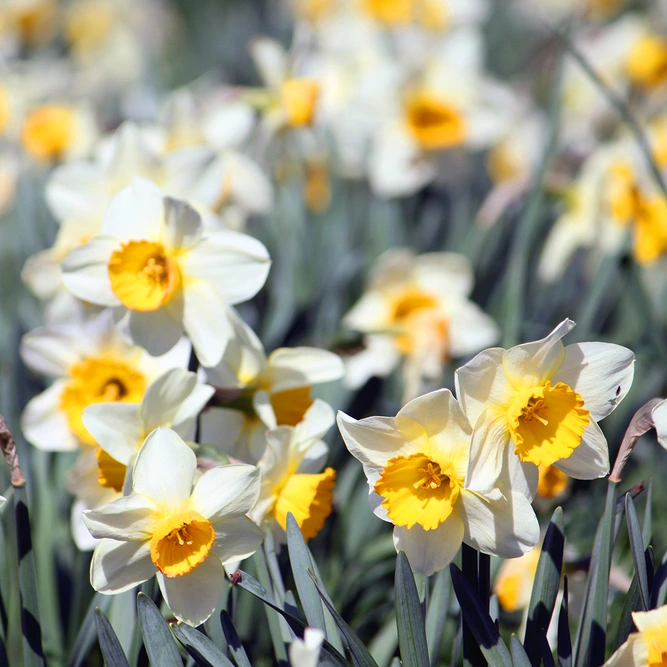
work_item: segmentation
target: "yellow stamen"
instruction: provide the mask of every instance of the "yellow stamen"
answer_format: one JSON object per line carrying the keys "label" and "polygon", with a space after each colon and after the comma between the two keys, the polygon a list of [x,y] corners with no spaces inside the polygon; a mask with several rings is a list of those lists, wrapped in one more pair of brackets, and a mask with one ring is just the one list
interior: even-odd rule
{"label": "yellow stamen", "polygon": [[407,23],[411,21],[413,17],[413,0],[364,0],[366,12],[373,18],[378,21],[388,25],[395,25]]}
{"label": "yellow stamen", "polygon": [[634,246],[633,253],[637,262],[643,265],[651,264],[667,252],[667,199],[661,196],[656,196],[649,199],[643,199],[637,208],[634,232]]}
{"label": "yellow stamen", "polygon": [[108,271],[112,290],[118,299],[129,309],[144,312],[154,311],[166,304],[180,285],[180,271],[176,261],[168,256],[162,244],[143,240],[123,243],[120,249],[113,252],[109,260]]}
{"label": "yellow stamen", "polygon": [[667,40],[656,36],[647,36],[639,41],[631,51],[627,63],[627,71],[630,78],[637,85],[650,88],[660,85],[667,80]]}
{"label": "yellow stamen", "polygon": [[406,123],[409,130],[420,147],[426,150],[441,150],[460,145],[465,141],[467,134],[467,129],[465,120],[461,114],[452,104],[433,95],[426,93],[420,93],[411,97],[408,101],[406,109]]}
{"label": "yellow stamen", "polygon": [[281,98],[282,104],[286,112],[289,124],[295,127],[302,127],[311,125],[313,121],[316,105],[319,94],[319,85],[315,80],[291,78],[283,82],[281,90]]}
{"label": "yellow stamen", "polygon": [[635,217],[639,201],[639,193],[632,168],[627,162],[622,161],[613,165],[609,170],[606,181],[606,196],[611,214],[615,222],[621,225],[629,223]]}
{"label": "yellow stamen", "polygon": [[271,394],[270,399],[278,425],[282,425],[295,426],[302,421],[306,412],[313,403],[310,393],[312,387],[308,386],[285,390]]}
{"label": "yellow stamen", "polygon": [[382,505],[387,511],[389,517],[395,525],[411,528],[417,523],[426,530],[435,529],[451,515],[459,495],[463,480],[458,479],[453,463],[449,461],[437,461],[429,459],[425,454],[420,453],[405,457],[395,457],[389,460],[373,490],[384,499]]}
{"label": "yellow stamen", "polygon": [[86,1],[73,4],[66,21],[65,32],[67,39],[77,53],[82,56],[88,56],[101,47],[108,38],[113,27],[114,19],[111,6],[106,0],[84,0]]}
{"label": "yellow stamen", "polygon": [[146,379],[141,373],[125,363],[108,357],[91,358],[75,363],[69,370],[69,378],[60,396],[60,409],[66,414],[71,431],[85,444],[95,445],[95,441],[83,424],[82,417],[83,410],[88,406],[97,403],[119,401],[131,403],[141,403],[147,384]]}
{"label": "yellow stamen", "polygon": [[118,492],[122,491],[127,471],[127,466],[115,460],[104,450],[98,447],[96,451],[96,457],[98,465],[98,480],[101,486],[107,488],[111,488]]}
{"label": "yellow stamen", "polygon": [[69,148],[75,138],[76,130],[75,112],[67,106],[52,105],[35,109],[26,116],[22,130],[22,140],[24,148],[29,154],[38,159],[55,160],[61,157],[64,152]]}
{"label": "yellow stamen", "polygon": [[166,517],[156,525],[150,543],[150,549],[152,561],[161,572],[168,577],[177,577],[187,574],[204,561],[212,548],[215,537],[215,532],[210,522],[198,513],[192,510],[187,510],[177,514]]}
{"label": "yellow stamen", "polygon": [[539,466],[539,478],[537,491],[537,495],[545,499],[551,499],[558,496],[566,490],[569,484],[569,479],[566,473],[553,466]]}
{"label": "yellow stamen", "polygon": [[282,528],[286,529],[287,514],[291,512],[300,528],[305,540],[309,540],[320,531],[332,510],[333,496],[333,491],[336,475],[335,469],[327,468],[320,474],[292,474],[281,487],[275,490],[277,497],[273,510],[273,516]]}
{"label": "yellow stamen", "polygon": [[559,460],[568,458],[581,442],[584,431],[590,420],[589,412],[583,408],[584,400],[565,383],[559,383],[552,387],[548,381],[544,386],[539,386],[519,391],[508,410],[508,421],[516,452],[523,461],[528,461],[538,465],[548,466]]}

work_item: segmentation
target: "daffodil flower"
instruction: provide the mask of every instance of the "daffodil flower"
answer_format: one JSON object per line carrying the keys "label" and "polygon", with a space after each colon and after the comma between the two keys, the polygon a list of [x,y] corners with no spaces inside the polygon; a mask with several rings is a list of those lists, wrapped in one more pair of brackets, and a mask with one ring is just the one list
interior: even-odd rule
{"label": "daffodil flower", "polygon": [[142,348],[128,344],[118,333],[111,313],[105,311],[86,321],[38,328],[25,335],[21,342],[20,353],[23,361],[31,370],[56,379],[51,386],[28,403],[21,417],[21,426],[26,439],[38,448],[49,451],[75,450],[82,445],[94,445],[95,441],[84,425],[82,419],[84,409],[91,404],[113,402],[140,403],[148,386],[168,369],[186,367],[190,353],[190,345],[184,338],[168,353],[160,357],[151,357]]}
{"label": "daffodil flower", "polygon": [[603,666],[606,667],[661,667],[667,663],[667,605],[645,612],[632,612],[632,618],[633,622],[638,631],[630,634],[626,640]]}
{"label": "daffodil flower", "polygon": [[613,411],[630,389],[634,372],[634,354],[626,348],[613,344],[593,342],[564,346],[561,340],[576,324],[567,318],[545,338],[508,349],[492,348],[480,353],[456,372],[457,397],[474,428],[466,487],[480,491],[491,490],[498,479],[508,453],[510,467],[521,465],[527,478],[533,495],[537,486],[537,466],[553,465],[575,479],[601,478],[609,472],[609,456],[607,442],[597,423]]}
{"label": "daffodil flower", "polygon": [[339,411],[338,425],[344,441],[351,454],[361,462],[369,484],[370,502],[376,515],[394,525],[394,543],[397,551],[404,550],[414,571],[429,575],[444,568],[451,562],[463,542],[485,553],[503,557],[517,557],[534,547],[539,539],[539,524],[526,496],[507,487],[503,493],[498,487],[485,496],[465,486],[472,429],[465,415],[449,390],[441,389],[412,400],[399,411],[395,418],[371,417],[357,421]]}
{"label": "daffodil flower", "polygon": [[246,235],[225,231],[205,233],[200,216],[184,202],[165,197],[159,188],[144,179],[138,178],[114,197],[107,210],[100,235],[68,254],[62,265],[64,285],[78,298],[114,309],[121,330],[129,340],[144,347],[150,354],[162,354],[172,348],[185,331],[191,340],[201,364],[211,366],[219,362],[231,334],[228,306],[250,299],[264,285],[270,264],[266,248],[258,241]]}
{"label": "daffodil flower", "polygon": [[156,575],[161,592],[167,604],[178,619],[194,626],[201,624],[213,613],[225,584],[224,564],[239,561],[254,553],[263,539],[263,533],[246,515],[256,502],[260,487],[259,469],[246,465],[228,465],[215,468],[203,474],[193,487],[197,466],[195,454],[175,432],[161,427],[149,435],[137,458],[133,471],[133,493],[114,502],[83,514],[91,535],[101,540],[93,554],[90,573],[92,586],[101,593],[112,594],[128,590]]}
{"label": "daffodil flower", "polygon": [[333,413],[330,407],[322,401],[317,400],[304,420],[295,427],[283,426],[269,430],[266,434],[266,451],[257,465],[261,471],[262,486],[259,498],[250,515],[258,524],[272,530],[277,544],[284,543],[286,539],[287,514],[292,513],[306,540],[312,539],[321,529],[332,510],[333,492],[336,474],[330,466],[322,471],[329,449],[321,439],[333,423]]}
{"label": "daffodil flower", "polygon": [[321,648],[324,638],[324,632],[318,628],[313,628],[307,627],[304,632],[303,639],[297,637],[292,640],[289,647],[288,652],[290,664],[296,667],[316,667],[319,663],[319,659]]}
{"label": "daffodil flower", "polygon": [[219,388],[239,392],[246,409],[212,408],[204,417],[203,431],[207,441],[218,442],[220,433],[225,433],[222,445],[228,452],[245,460],[256,462],[262,455],[266,446],[265,429],[284,425],[295,426],[303,420],[314,403],[311,393],[313,385],[340,379],[344,371],[340,356],[326,350],[310,347],[278,348],[267,356],[261,343],[250,327],[235,313],[230,313],[234,333],[219,364],[206,370],[207,382]]}

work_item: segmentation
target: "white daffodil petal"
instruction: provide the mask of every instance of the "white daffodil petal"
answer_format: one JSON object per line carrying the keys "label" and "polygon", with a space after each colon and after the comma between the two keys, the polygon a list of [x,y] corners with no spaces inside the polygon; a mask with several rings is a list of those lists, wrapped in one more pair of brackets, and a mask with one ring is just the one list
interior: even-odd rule
{"label": "white daffodil petal", "polygon": [[251,555],[258,549],[265,536],[264,532],[246,516],[227,519],[214,525],[216,535],[212,549],[224,565],[242,560]]}
{"label": "white daffodil petal", "polygon": [[173,420],[172,428],[186,441],[194,439],[197,418],[200,413],[213,395],[215,391],[214,387],[208,385],[198,384],[180,406]]}
{"label": "white daffodil petal", "polygon": [[179,577],[170,578],[158,572],[157,576],[160,589],[165,600],[170,609],[179,620],[195,627],[206,621],[216,608],[226,580],[224,568],[216,555],[210,554],[204,561],[187,574]]}
{"label": "white daffodil petal", "polygon": [[429,576],[450,564],[461,546],[464,535],[463,521],[453,512],[448,519],[432,530],[426,531],[418,523],[411,529],[398,526],[394,528],[393,539],[396,550],[405,552],[413,572]]}
{"label": "white daffodil petal", "polygon": [[299,347],[295,348],[281,348],[274,351],[268,358],[268,368],[272,392],[278,392],[288,389],[322,383],[336,380],[342,377],[344,370],[342,360],[338,355],[321,349],[306,347]]}
{"label": "white daffodil petal", "polygon": [[639,633],[631,633],[628,638],[612,655],[604,664],[603,667],[645,667],[648,665],[649,655],[648,647],[646,643]]}
{"label": "white daffodil petal", "polygon": [[157,516],[157,509],[155,504],[149,497],[139,494],[132,494],[92,510],[84,512],[84,521],[90,532],[97,539],[108,538],[120,541],[142,541],[149,540],[152,534],[152,528]]}
{"label": "white daffodil petal", "polygon": [[190,447],[172,430],[165,428],[158,428],[149,435],[138,455],[133,470],[133,488],[136,493],[144,494],[152,499],[161,507],[178,510],[183,509],[190,498],[196,467],[196,456]]}
{"label": "white daffodil petal", "polygon": [[214,407],[207,410],[202,414],[200,422],[200,440],[204,443],[211,443],[217,445],[223,452],[228,453],[232,452],[233,448],[243,433],[246,423],[246,416],[243,412],[227,408],[220,408]]}
{"label": "white daffodil petal", "polygon": [[183,201],[166,197],[164,201],[164,221],[163,234],[167,247],[176,248],[188,248],[192,246],[200,239],[203,232],[203,224],[200,216],[190,205]]}
{"label": "white daffodil petal", "polygon": [[117,402],[113,403],[101,403],[88,406],[84,409],[82,419],[85,427],[97,442],[112,458],[121,463],[128,465],[139,449],[143,441],[145,433],[142,427],[139,415],[139,405]]}
{"label": "white daffodil petal", "polygon": [[34,330],[24,335],[21,340],[20,355],[24,363],[33,371],[55,377],[66,376],[69,368],[79,360],[79,352],[70,333],[60,328],[52,327],[44,327]]}
{"label": "white daffodil petal", "polygon": [[302,420],[295,428],[297,432],[297,440],[302,443],[307,447],[311,446],[313,442],[321,439],[333,424],[335,420],[335,416],[333,410],[329,404],[320,399],[316,399],[306,412]]}
{"label": "white daffodil petal", "polygon": [[477,420],[474,426],[470,448],[470,455],[465,488],[482,493],[486,493],[493,489],[503,470],[506,455],[505,451],[508,446],[510,435],[504,414],[490,408],[483,412]]}
{"label": "white daffodil petal", "polygon": [[292,641],[288,649],[290,664],[299,667],[317,667],[322,644],[324,639],[324,632],[318,628],[309,628],[305,629],[303,640],[296,638]]}
{"label": "white daffodil petal", "polygon": [[606,476],[609,472],[610,465],[608,444],[604,435],[596,422],[590,421],[583,434],[581,443],[568,458],[559,460],[554,463],[556,467],[575,479],[596,479]]}
{"label": "white daffodil petal", "polygon": [[161,308],[154,311],[144,312],[120,309],[118,311],[122,316],[118,323],[118,328],[122,335],[134,344],[144,348],[152,356],[160,356],[166,354],[178,344],[183,334],[183,324],[170,316],[169,309]]}
{"label": "white daffodil petal", "polygon": [[75,435],[71,432],[66,414],[60,409],[61,401],[61,395],[65,386],[65,382],[55,382],[52,386],[29,401],[21,416],[21,429],[26,439],[36,447],[45,451],[73,451],[79,448],[79,442]]}
{"label": "white daffodil petal", "polygon": [[634,354],[627,348],[609,343],[589,342],[565,346],[565,355],[562,363],[552,378],[552,383],[562,382],[568,385],[584,398],[584,406],[591,414],[591,418],[598,422],[612,412],[625,396],[631,387],[634,374]]}
{"label": "white daffodil petal", "polygon": [[104,181],[105,177],[103,171],[96,165],[85,162],[77,162],[59,166],[52,171],[45,189],[45,197],[48,205],[55,218],[61,222],[65,222],[72,219],[87,220],[93,221],[103,211],[108,199]]}
{"label": "white daffodil petal", "polygon": [[105,213],[101,231],[102,235],[112,235],[118,238],[135,240],[159,238],[164,216],[163,192],[153,183],[143,178],[135,177],[130,185],[116,194],[109,204]]}
{"label": "white daffodil petal", "polygon": [[565,352],[561,339],[574,328],[575,324],[572,320],[567,319],[562,322],[547,336],[540,340],[519,345],[510,349],[503,355],[502,362],[503,368],[510,382],[516,389],[527,388],[543,384],[553,375],[560,366],[563,360]]}
{"label": "white daffodil petal", "polygon": [[506,351],[502,348],[491,348],[479,353],[470,361],[456,371],[455,376],[456,396],[468,418],[470,423],[474,425],[480,414],[489,406],[493,405],[504,406],[509,404],[513,398],[514,392],[506,376],[502,366],[502,358]]}
{"label": "white daffodil petal", "polygon": [[190,503],[190,507],[213,523],[232,516],[243,515],[250,511],[257,500],[260,489],[260,472],[257,467],[248,465],[224,465],[205,472],[194,487]]}
{"label": "white daffodil petal", "polygon": [[492,318],[483,312],[481,308],[471,301],[460,301],[453,306],[448,324],[449,350],[452,357],[461,357],[485,348],[496,343],[500,336],[500,330]]}
{"label": "white daffodil petal", "polygon": [[254,393],[252,400],[254,411],[266,427],[267,428],[276,428],[278,424],[269,395],[265,390],[259,390]]}
{"label": "white daffodil petal", "polygon": [[87,509],[87,503],[82,500],[75,500],[72,506],[70,516],[70,526],[73,540],[80,551],[92,551],[98,545],[99,541],[90,534],[90,532],[84,522],[83,515],[84,510]]}
{"label": "white daffodil petal", "polygon": [[62,281],[66,288],[78,298],[99,305],[111,307],[119,305],[119,301],[112,291],[108,273],[108,264],[112,252],[118,248],[120,243],[117,238],[109,236],[97,236],[86,244],[71,251],[62,262]]}
{"label": "white daffodil petal", "polygon": [[369,471],[380,471],[385,467],[389,459],[398,456],[409,456],[420,451],[419,447],[405,440],[397,429],[393,418],[383,417],[370,417],[358,421],[339,411],[337,417],[337,423],[344,441],[351,454],[361,462],[368,477]]}
{"label": "white daffodil petal", "polygon": [[102,593],[113,594],[128,590],[152,577],[157,570],[151,559],[149,542],[121,542],[109,539],[102,539],[94,551],[90,570],[91,584],[95,590]]}
{"label": "white daffodil petal", "polygon": [[484,553],[506,558],[517,557],[535,547],[540,539],[539,523],[529,500],[521,494],[511,493],[506,497],[490,500],[474,492],[463,490],[454,510],[461,516],[465,529],[464,542]]}
{"label": "white daffodil petal", "polygon": [[401,355],[395,344],[394,336],[389,335],[369,335],[364,338],[365,349],[345,359],[345,375],[344,384],[351,389],[358,389],[373,376],[382,377],[388,376],[396,367],[400,363]]}
{"label": "white daffodil petal", "polygon": [[153,382],[147,389],[141,404],[141,419],[144,430],[147,434],[159,426],[171,426],[181,405],[191,393],[197,384],[196,374],[183,369],[176,368],[168,371]]}
{"label": "white daffodil petal", "polygon": [[652,416],[654,423],[658,441],[663,448],[667,449],[667,400],[663,400],[652,409]]}

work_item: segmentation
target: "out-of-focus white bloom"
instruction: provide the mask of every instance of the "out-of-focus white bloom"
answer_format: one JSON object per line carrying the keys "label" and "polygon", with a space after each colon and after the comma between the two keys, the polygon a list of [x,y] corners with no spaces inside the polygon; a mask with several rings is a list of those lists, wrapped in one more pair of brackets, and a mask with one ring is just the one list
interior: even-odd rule
{"label": "out-of-focus white bloom", "polygon": [[511,467],[521,462],[532,495],[537,487],[537,466],[553,465],[575,479],[591,479],[605,476],[609,470],[609,454],[606,440],[597,423],[613,411],[630,389],[634,372],[634,355],[630,350],[614,344],[591,342],[563,346],[561,339],[576,325],[570,320],[564,320],[546,338],[509,349],[492,348],[482,352],[456,371],[456,387],[458,399],[474,428],[466,487],[484,492],[494,487],[504,466],[509,448]]}
{"label": "out-of-focus white bloom", "polygon": [[[529,501],[523,493],[513,491],[510,486],[495,489],[486,496],[471,490],[465,485],[472,429],[460,406],[448,390],[442,389],[414,399],[401,409],[395,418],[371,417],[358,421],[339,412],[338,425],[349,452],[362,463],[368,481],[371,506],[378,517],[394,524],[394,542],[396,549],[405,551],[414,571],[427,575],[444,568],[451,562],[463,542],[485,553],[503,557],[517,557],[534,547],[539,539],[539,526]],[[494,434],[486,432],[484,436],[487,447],[495,448]]]}
{"label": "out-of-focus white bloom", "polygon": [[296,637],[291,643],[288,650],[290,664],[296,667],[316,667],[319,663],[319,657],[324,637],[324,632],[318,628],[311,628],[309,627],[305,629],[303,639]]}
{"label": "out-of-focus white bloom", "polygon": [[540,555],[540,549],[536,548],[517,558],[504,561],[497,572],[493,589],[502,608],[509,613],[525,609],[529,604],[535,575]]}
{"label": "out-of-focus white bloom", "polygon": [[148,386],[168,369],[187,367],[191,346],[183,339],[168,354],[157,358],[149,356],[142,348],[128,344],[117,332],[111,313],[106,312],[82,323],[71,323],[34,330],[23,337],[20,350],[23,361],[31,370],[55,379],[54,383],[45,391],[31,400],[24,410],[21,421],[22,430],[27,440],[37,447],[49,451],[75,450],[82,444],[94,445],[95,441],[83,424],[82,415],[85,408],[95,403],[116,401],[130,403],[140,403]]}
{"label": "out-of-focus white bloom", "polygon": [[451,357],[458,357],[475,352],[495,342],[499,335],[498,327],[479,307],[468,299],[473,283],[472,269],[464,256],[451,253],[434,253],[417,256],[408,249],[390,250],[379,258],[371,276],[367,292],[344,318],[346,326],[364,333],[368,348],[347,362],[346,380],[351,387],[358,387],[372,375],[386,375],[394,369],[404,355],[407,359],[407,375],[434,379],[439,377],[444,362]]}
{"label": "out-of-focus white bloom", "polygon": [[617,650],[604,665],[604,667],[658,667],[663,664],[667,653],[667,605],[645,612],[632,612],[632,618],[633,622],[638,631],[630,634],[627,639]]}
{"label": "out-of-focus white bloom", "polygon": [[106,212],[100,234],[68,254],[62,264],[64,285],[78,298],[115,309],[120,329],[127,338],[154,354],[166,353],[186,331],[201,363],[210,367],[219,362],[231,334],[230,305],[244,301],[255,295],[265,282],[270,263],[266,248],[256,239],[234,232],[205,232],[200,216],[184,202],[169,198],[150,182],[138,178],[113,199]]}
{"label": "out-of-focus white bloom", "polygon": [[311,398],[312,385],[336,380],[342,377],[344,371],[341,359],[334,353],[312,347],[282,348],[276,349],[267,357],[261,343],[254,333],[237,314],[232,313],[233,334],[220,363],[216,367],[206,369],[207,381],[211,384],[238,394],[239,409],[227,408],[212,408],[203,417],[202,429],[205,440],[219,443],[226,451],[244,460],[256,462],[263,454],[266,446],[265,429],[284,425],[295,426],[304,420],[316,403],[324,403]]}
{"label": "out-of-focus white bloom", "polygon": [[202,475],[193,487],[197,464],[194,452],[172,430],[160,428],[149,435],[137,458],[133,471],[133,494],[84,514],[84,519],[92,535],[101,540],[95,550],[91,564],[91,584],[99,593],[112,594],[127,590],[156,575],[166,603],[178,619],[193,626],[203,623],[214,611],[225,584],[224,564],[241,560],[254,553],[262,541],[263,533],[245,516],[255,504],[260,488],[259,469],[246,465],[228,465],[212,469]]}
{"label": "out-of-focus white bloom", "polygon": [[664,400],[657,404],[652,411],[652,416],[654,423],[658,441],[663,448],[667,449],[667,400]]}
{"label": "out-of-focus white bloom", "polygon": [[321,530],[332,509],[333,493],[336,471],[329,467],[322,471],[328,452],[328,447],[321,439],[333,423],[333,414],[328,405],[319,400],[298,426],[282,426],[268,431],[266,435],[266,450],[258,464],[261,473],[262,485],[259,498],[249,516],[258,524],[272,530],[277,544],[284,543],[286,538],[287,513],[292,513],[303,534],[305,540],[309,540]]}

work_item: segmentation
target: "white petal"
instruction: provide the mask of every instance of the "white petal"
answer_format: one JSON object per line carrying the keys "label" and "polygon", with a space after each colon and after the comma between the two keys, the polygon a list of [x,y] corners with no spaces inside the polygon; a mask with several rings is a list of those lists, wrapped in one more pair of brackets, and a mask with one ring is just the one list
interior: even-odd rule
{"label": "white petal", "polygon": [[65,258],[62,263],[62,280],[66,288],[77,297],[85,301],[104,306],[118,306],[120,302],[112,291],[108,273],[108,265],[111,253],[119,247],[119,240],[111,236],[97,236],[87,243],[72,250]]}
{"label": "white petal", "polygon": [[621,346],[607,343],[590,342],[570,345],[565,348],[565,356],[561,365],[552,378],[552,383],[562,382],[568,385],[584,398],[584,407],[590,411],[592,420],[599,421],[612,412],[625,396],[631,387],[634,374],[634,363],[635,357],[631,350]]}
{"label": "white petal", "polygon": [[132,180],[131,185],[125,188],[115,195],[108,206],[105,214],[101,233],[119,238],[124,241],[145,239],[159,241],[164,215],[164,194],[155,184],[145,179],[137,177]]}
{"label": "white petal", "polygon": [[190,205],[183,201],[166,197],[164,201],[164,219],[163,236],[166,246],[173,249],[188,248],[194,245],[201,237],[203,230],[203,224],[200,216]]}
{"label": "white petal", "polygon": [[79,445],[78,438],[71,432],[66,414],[60,408],[61,395],[65,385],[65,382],[57,382],[29,402],[21,416],[21,428],[24,436],[31,444],[45,451],[72,451],[78,449]]}
{"label": "white petal", "polygon": [[239,561],[253,554],[261,544],[265,536],[264,532],[246,516],[241,516],[222,521],[214,525],[216,535],[214,543],[213,550],[220,559],[224,565],[232,562]]}
{"label": "white petal", "polygon": [[510,436],[505,414],[490,408],[482,413],[476,422],[473,431],[471,443],[469,464],[465,484],[465,488],[484,493],[491,491],[496,485],[498,479],[503,471],[504,464]]}
{"label": "white petal", "polygon": [[73,539],[77,547],[81,551],[92,551],[100,542],[91,535],[83,520],[83,512],[87,507],[87,503],[82,500],[76,500],[72,506],[70,516],[70,526]]}
{"label": "white petal", "polygon": [[135,404],[117,403],[103,403],[91,405],[85,408],[83,414],[83,424],[101,447],[114,459],[128,466],[140,448],[145,436],[139,417],[139,406]]}
{"label": "white petal", "polygon": [[187,506],[191,493],[196,467],[196,457],[193,451],[173,430],[159,427],[148,436],[136,460],[133,471],[133,488],[135,492],[145,495],[154,500],[156,504],[169,510],[179,511]]}
{"label": "white petal", "polygon": [[80,354],[72,335],[72,331],[64,328],[50,327],[42,327],[25,334],[21,340],[20,353],[22,361],[33,371],[55,377],[63,376],[68,374],[68,369],[75,363],[80,360]]}
{"label": "white petal", "polygon": [[212,233],[206,238],[197,243],[180,262],[185,275],[211,285],[225,303],[233,305],[250,299],[259,291],[266,281],[270,265],[268,252],[263,244],[250,236],[236,232],[226,231]]}
{"label": "white petal", "polygon": [[483,351],[477,355],[470,361],[456,371],[455,375],[456,395],[471,424],[474,425],[479,416],[488,406],[507,406],[515,395],[502,367],[502,358],[506,351],[502,348],[492,348]]}
{"label": "white petal", "polygon": [[144,348],[151,356],[160,356],[166,354],[176,346],[182,338],[184,323],[170,316],[170,309],[164,308],[148,312],[133,311],[119,308],[117,312],[119,317],[118,328],[122,335],[134,344]]}
{"label": "white petal", "polygon": [[253,409],[262,422],[267,428],[274,429],[277,427],[277,420],[271,403],[269,394],[264,390],[257,390],[253,396]]}
{"label": "white petal", "polygon": [[203,126],[203,130],[210,144],[217,149],[224,149],[238,146],[248,138],[254,126],[255,116],[253,109],[246,103],[239,101],[224,103],[212,109],[207,116]]}
{"label": "white petal", "polygon": [[296,638],[292,641],[289,647],[289,656],[290,664],[301,667],[317,667],[321,648],[324,637],[324,632],[318,628],[311,628],[309,627],[305,629],[303,640]]}
{"label": "white petal", "polygon": [[655,427],[657,439],[661,446],[667,449],[667,400],[663,400],[652,409],[652,416]]}
{"label": "white petal", "polygon": [[374,376],[381,377],[387,377],[400,363],[401,356],[396,346],[392,336],[376,335],[369,335],[364,338],[365,349],[345,359],[345,386],[351,389],[358,389],[369,379]]}
{"label": "white petal", "polygon": [[171,427],[186,441],[194,439],[196,427],[197,418],[211,398],[215,391],[210,385],[198,384],[186,399],[180,406],[175,416]]}
{"label": "white petal", "polygon": [[34,254],[27,258],[21,271],[21,279],[37,298],[45,300],[54,298],[62,287],[61,272],[61,254],[52,247]]}
{"label": "white petal", "polygon": [[373,290],[365,293],[345,316],[343,320],[346,327],[362,332],[369,332],[376,331],[385,327],[390,323],[392,315],[392,307],[386,296],[378,291]]}
{"label": "white petal", "polygon": [[605,437],[597,423],[591,420],[584,431],[581,443],[568,458],[559,460],[554,463],[556,467],[575,479],[594,479],[606,476],[609,472],[610,465],[608,444]]}
{"label": "white petal", "polygon": [[257,500],[260,490],[260,472],[258,467],[247,465],[224,465],[205,472],[199,480],[193,490],[190,507],[213,523],[220,521],[232,516],[243,515],[250,511]]}
{"label": "white petal", "polygon": [[406,441],[396,427],[394,419],[385,417],[370,417],[358,421],[339,411],[337,417],[337,423],[343,439],[350,453],[361,462],[367,475],[373,472],[379,472],[385,467],[389,459],[399,455],[406,456],[420,452],[419,447],[412,443]]}
{"label": "white petal", "polygon": [[217,556],[210,554],[204,561],[188,574],[179,577],[169,578],[158,572],[157,576],[160,589],[165,600],[170,609],[179,620],[195,627],[206,621],[216,608],[226,582],[225,571]]}
{"label": "white petal", "polygon": [[202,365],[206,367],[217,365],[221,359],[232,331],[231,326],[227,312],[227,308],[211,286],[203,282],[194,282],[186,287],[184,291],[184,302],[183,325],[194,347],[197,357]]}
{"label": "white petal", "polygon": [[192,392],[197,384],[197,375],[184,369],[177,369],[168,370],[149,386],[143,398],[141,406],[141,418],[144,432],[148,433],[159,426],[171,427],[175,417],[181,405]]}
{"label": "white petal", "polygon": [[120,541],[133,541],[137,542],[150,540],[154,524],[157,517],[157,508],[151,499],[141,494],[133,494],[124,497],[95,509],[86,511],[84,515],[84,522],[93,536],[99,539],[108,538]]}
{"label": "white petal", "polygon": [[207,410],[202,414],[200,422],[200,441],[203,443],[209,443],[217,445],[223,453],[230,453],[242,434],[246,424],[246,417],[243,412],[227,408],[220,408],[214,407]]}
{"label": "white petal", "polygon": [[271,88],[278,89],[286,75],[287,69],[286,54],[284,49],[280,43],[267,37],[260,37],[250,41],[250,54],[260,76],[267,87]]}
{"label": "white petal", "polygon": [[603,667],[645,667],[648,665],[649,655],[648,647],[640,633],[631,633],[625,643],[620,646],[605,663]]}
{"label": "white petal", "polygon": [[474,353],[496,343],[500,336],[500,331],[493,319],[483,312],[479,306],[469,301],[464,301],[452,306],[448,326],[448,330],[450,353],[452,357],[459,357]]}
{"label": "white petal", "polygon": [[395,527],[393,537],[394,545],[397,551],[404,551],[408,559],[413,572],[429,576],[449,565],[460,549],[464,534],[464,528],[462,520],[453,512],[448,519],[442,523],[435,529],[427,531],[417,524],[411,529],[404,527]]}
{"label": "white petal", "polygon": [[94,219],[102,215],[108,199],[104,173],[98,166],[87,162],[77,162],[63,165],[54,169],[50,176],[45,189],[45,197],[48,205],[55,218],[61,222],[73,219]]}
{"label": "white petal", "polygon": [[118,593],[128,590],[152,577],[157,571],[151,559],[149,542],[120,542],[109,539],[103,539],[96,547],[92,558],[90,572],[91,584],[95,590],[104,593]]}
{"label": "white petal", "polygon": [[415,257],[412,272],[412,279],[419,285],[429,292],[439,294],[447,299],[466,298],[472,290],[474,277],[471,265],[467,258],[457,253],[439,252],[422,254]]}
{"label": "white petal", "polygon": [[246,211],[252,214],[264,214],[270,210],[273,200],[273,188],[271,182],[258,164],[241,153],[230,152],[225,155],[224,164],[227,171],[227,177],[231,185],[230,198]]}
{"label": "white petal", "polygon": [[546,337],[540,340],[516,346],[507,351],[503,357],[502,362],[503,368],[511,384],[517,389],[533,387],[545,383],[559,368],[564,358],[565,353],[561,338],[574,328],[575,324],[572,320],[567,319],[562,322]]}
{"label": "white petal", "polygon": [[281,348],[274,351],[268,358],[268,366],[272,392],[279,392],[286,389],[301,387],[337,380],[343,376],[343,364],[341,359],[338,355],[321,349],[306,347],[299,347],[295,348]]}
{"label": "white petal", "polygon": [[511,493],[506,497],[491,500],[471,491],[463,490],[454,509],[459,514],[465,527],[464,542],[484,553],[506,558],[519,556],[536,546],[540,538],[539,523],[529,500],[521,494]]}

